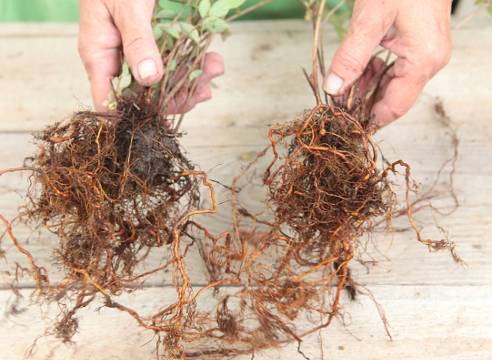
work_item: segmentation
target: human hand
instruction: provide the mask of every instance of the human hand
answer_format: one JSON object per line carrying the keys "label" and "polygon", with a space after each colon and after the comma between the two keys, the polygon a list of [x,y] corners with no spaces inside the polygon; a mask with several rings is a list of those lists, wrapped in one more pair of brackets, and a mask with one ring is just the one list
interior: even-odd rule
{"label": "human hand", "polygon": [[[151,86],[159,82],[163,75],[164,70],[161,57],[153,36],[151,22],[155,0],[80,0],[80,15],[79,52],[90,80],[93,100],[97,112],[106,110],[105,102],[111,90],[111,80],[120,74],[122,63],[122,55],[126,58],[135,80],[142,86]],[[178,94],[169,111],[175,113],[182,113],[190,110],[198,103],[211,98],[210,80],[224,73],[222,57],[215,53],[208,53],[205,58],[203,73],[197,81],[197,87],[192,97],[188,99],[187,94]]]}
{"label": "human hand", "polygon": [[386,125],[406,113],[412,106],[428,80],[447,64],[450,58],[452,46],[450,24],[451,0],[400,0],[396,1],[374,0],[356,0],[348,34],[336,52],[329,73],[324,82],[324,90],[331,95],[342,95],[361,75],[365,81],[382,70],[385,65],[381,59],[371,58],[378,45],[390,50],[399,57],[383,77],[373,110],[374,119],[371,126],[378,128]]}

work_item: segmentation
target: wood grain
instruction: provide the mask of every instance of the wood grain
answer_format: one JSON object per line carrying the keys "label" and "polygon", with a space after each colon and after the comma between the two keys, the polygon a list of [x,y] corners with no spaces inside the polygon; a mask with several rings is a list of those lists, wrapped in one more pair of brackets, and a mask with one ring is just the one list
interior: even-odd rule
{"label": "wood grain", "polygon": [[[321,334],[325,359],[353,359],[376,360],[388,359],[409,360],[489,360],[492,353],[492,308],[488,300],[492,295],[492,286],[473,287],[467,286],[374,286],[370,289],[384,310],[390,325],[393,341],[389,340],[384,331],[382,323],[371,299],[363,297],[353,303],[347,303],[344,307],[344,326],[340,319]],[[138,328],[133,320],[112,310],[103,308],[96,312],[96,304],[83,312],[80,318],[80,331],[74,338],[75,344],[64,345],[51,338],[40,339],[34,353],[33,360],[63,360],[67,359],[86,360],[151,360],[154,343],[153,334]],[[22,313],[15,317],[4,317],[0,323],[0,343],[2,347],[2,360],[21,360],[35,337],[43,334],[47,324],[45,318],[54,316],[53,308],[44,308],[44,318],[39,317],[39,309],[35,307],[21,309]],[[150,312],[157,304],[172,300],[174,296],[173,290],[165,287],[142,290],[134,296],[128,296],[123,300],[139,311]],[[297,343],[282,348],[258,353],[255,358],[263,360],[278,359],[304,359],[296,352]],[[320,340],[318,333],[304,340],[300,348],[311,359],[321,359]],[[0,291],[0,303],[6,302],[11,294],[6,291]],[[305,321],[297,326],[302,327],[309,324]],[[242,357],[238,359],[246,360],[251,357]]]}
{"label": "wood grain", "polygon": [[[454,33],[454,53],[451,63],[429,83],[415,107],[402,119],[378,133],[377,139],[389,159],[403,159],[412,165],[414,177],[424,190],[432,183],[438,168],[452,153],[446,129],[439,124],[433,112],[434,96],[441,97],[460,137],[460,152],[454,185],[462,206],[451,216],[438,220],[448,231],[469,267],[461,268],[455,265],[447,253],[430,254],[415,239],[403,220],[394,224],[399,231],[391,237],[376,233],[369,243],[365,259],[374,261],[369,270],[361,265],[354,264],[354,277],[372,290],[388,315],[395,339],[392,343],[386,338],[377,312],[369,299],[364,298],[345,307],[347,327],[338,324],[322,334],[326,359],[385,359],[492,360],[492,238],[492,100],[492,22],[472,22]],[[289,120],[311,105],[313,100],[301,72],[301,66],[308,66],[311,31],[308,25],[299,21],[267,21],[235,24],[232,38],[214,43],[214,50],[223,53],[227,67],[226,75],[215,82],[214,100],[198,107],[189,114],[183,128],[188,134],[182,141],[191,159],[215,179],[226,184],[266,144],[265,135],[269,124]],[[90,108],[88,83],[76,52],[76,25],[1,24],[0,32],[0,168],[18,166],[35,151],[30,133],[69,116],[72,111]],[[130,318],[105,309],[95,313],[92,307],[81,319],[81,329],[73,346],[61,345],[52,339],[41,340],[33,359],[66,359],[85,360],[148,359],[153,346],[147,343],[153,337],[137,327]],[[0,325],[1,359],[21,360],[25,350],[43,330],[53,309],[26,308],[19,316],[2,318]],[[147,287],[126,300],[144,312],[171,299],[173,292],[169,276],[163,275],[148,282]],[[0,177],[0,213],[13,217],[22,202],[27,181],[25,175],[11,174]],[[45,236],[39,238],[23,226],[15,229],[20,240],[46,265],[51,261],[55,237]],[[4,274],[19,257],[13,253],[6,239],[2,249],[9,251],[9,262],[0,261],[0,303],[9,305],[8,277]],[[192,254],[187,261],[193,284],[200,285],[207,281],[199,254]],[[242,200],[249,206],[260,206],[264,198],[256,180],[243,191]],[[206,222],[214,231],[222,231],[230,225],[229,205],[225,202],[220,213]],[[294,346],[257,355],[256,359],[300,358]],[[321,359],[319,338],[314,336],[305,340],[302,349],[312,359]],[[328,29],[324,36],[328,57],[335,51],[335,35]],[[421,223],[428,225],[428,234],[438,235],[431,217],[420,216]],[[33,282],[21,281],[22,292],[27,300]],[[153,256],[148,266],[156,265],[166,253]],[[227,191],[217,185],[221,200],[227,201]],[[52,266],[50,270],[56,280],[62,275]],[[442,195],[441,202],[450,200]]]}

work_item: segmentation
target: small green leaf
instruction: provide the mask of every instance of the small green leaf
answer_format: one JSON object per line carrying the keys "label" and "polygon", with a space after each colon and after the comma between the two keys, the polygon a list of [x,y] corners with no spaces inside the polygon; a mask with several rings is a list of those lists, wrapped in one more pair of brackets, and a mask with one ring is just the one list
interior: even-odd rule
{"label": "small green leaf", "polygon": [[231,9],[230,5],[229,4],[229,0],[219,0],[213,4],[211,8],[209,13],[210,17],[214,18],[225,17],[227,14]]}
{"label": "small green leaf", "polygon": [[128,88],[131,84],[132,80],[132,76],[127,62],[125,62],[122,67],[121,74],[116,78],[112,80],[113,87],[117,95],[121,95],[124,89]]}
{"label": "small green leaf", "polygon": [[216,18],[207,18],[203,21],[203,25],[204,29],[212,33],[221,33],[226,31],[229,29],[229,25],[224,19]]}
{"label": "small green leaf", "polygon": [[116,78],[113,78],[111,82],[112,84],[113,89],[117,92],[118,92],[119,83],[120,81],[119,77],[114,77]]}
{"label": "small green leaf", "polygon": [[230,9],[234,9],[239,7],[244,4],[246,0],[228,0],[229,7]]}
{"label": "small green leaf", "polygon": [[487,7],[488,14],[489,13],[492,17],[492,5],[491,5]]}
{"label": "small green leaf", "polygon": [[162,37],[163,33],[162,28],[158,26],[154,26],[152,30],[153,32],[154,39],[157,41],[158,40]]}
{"label": "small green leaf", "polygon": [[177,16],[178,13],[175,10],[166,8],[164,9],[159,10],[155,16],[155,17],[159,19],[172,19]]}
{"label": "small green leaf", "polygon": [[206,17],[211,7],[211,5],[210,0],[201,0],[198,6],[198,10],[201,17],[204,18]]}
{"label": "small green leaf", "polygon": [[160,26],[163,31],[167,33],[171,36],[176,39],[179,39],[180,35],[179,36],[179,31],[169,23],[165,24],[161,24]]}
{"label": "small green leaf", "polygon": [[122,68],[121,75],[124,76],[131,75],[129,66],[127,62],[124,62],[122,66]]}
{"label": "small green leaf", "polygon": [[176,59],[172,59],[169,64],[168,66],[168,70],[171,71],[172,71],[176,70],[177,66],[177,64]]}
{"label": "small green leaf", "polygon": [[172,6],[182,6],[182,2],[178,1],[166,0],[159,0],[159,6],[162,8],[168,8]]}
{"label": "small green leaf", "polygon": [[120,79],[119,86],[119,90],[121,90],[121,91],[127,88],[131,83],[132,79],[131,75],[125,75],[127,76],[122,76]]}
{"label": "small green leaf", "polygon": [[199,77],[203,74],[203,70],[199,69],[192,71],[189,76],[189,79],[190,81],[195,79]]}
{"label": "small green leaf", "polygon": [[215,18],[222,18],[226,16],[230,10],[240,7],[245,1],[246,0],[217,0],[212,6],[209,12],[210,17]]}
{"label": "small green leaf", "polygon": [[197,29],[192,25],[188,23],[182,22],[180,22],[180,25],[183,32],[191,39],[196,43],[199,43],[200,41],[200,37]]}

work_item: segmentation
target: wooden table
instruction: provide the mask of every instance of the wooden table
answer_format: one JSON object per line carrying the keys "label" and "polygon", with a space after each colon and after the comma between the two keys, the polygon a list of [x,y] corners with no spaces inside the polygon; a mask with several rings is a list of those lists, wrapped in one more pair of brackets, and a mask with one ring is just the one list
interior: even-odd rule
{"label": "wooden table", "polygon": [[[457,244],[459,253],[469,265],[465,268],[457,267],[447,253],[429,253],[409,231],[398,232],[391,239],[383,238],[371,251],[375,261],[369,272],[361,266],[354,269],[354,277],[369,288],[384,309],[393,335],[393,342],[387,338],[373,301],[362,296],[354,303],[346,302],[343,309],[345,324],[339,322],[321,334],[326,359],[426,359],[441,360],[492,359],[492,229],[492,25],[492,21],[471,22],[454,33],[454,54],[451,63],[429,83],[414,109],[400,121],[379,132],[377,138],[389,158],[402,158],[412,164],[415,177],[424,187],[431,183],[437,169],[452,153],[448,136],[433,114],[434,95],[441,97],[461,140],[455,183],[461,206],[453,215],[439,220]],[[299,20],[235,24],[232,38],[214,43],[214,49],[224,55],[227,68],[226,75],[215,82],[214,99],[190,113],[184,125],[187,134],[183,142],[191,158],[216,179],[227,181],[265,144],[265,134],[268,124],[291,119],[314,102],[300,68],[309,64],[311,32],[308,25]],[[73,111],[90,107],[88,84],[76,50],[76,25],[20,25],[0,25],[0,168],[17,166],[34,151],[30,133],[67,116]],[[75,345],[62,345],[50,338],[40,339],[32,359],[67,359],[84,360],[149,359],[153,346],[152,335],[137,327],[133,320],[117,312],[91,307],[82,315]],[[5,360],[21,359],[34,338],[42,333],[54,308],[26,307],[17,317],[5,316],[0,321],[0,357]],[[26,178],[16,175],[0,177],[0,212],[11,217],[20,201]],[[148,310],[173,295],[167,280],[151,284],[127,300],[141,310]],[[53,239],[30,240],[26,246],[43,261],[50,261]],[[256,359],[301,358],[294,345],[257,354]],[[320,336],[314,335],[305,340],[302,351],[312,359],[320,359]],[[197,258],[188,262],[194,285],[205,282],[202,262]],[[0,304],[7,304],[12,297],[4,276],[0,281]],[[325,33],[328,56],[334,53],[336,38],[331,30]],[[24,280],[21,291],[28,299],[33,283]],[[19,238],[28,239],[27,229],[18,229]],[[217,230],[224,226],[225,218],[212,224]],[[9,266],[2,262],[0,270]]]}

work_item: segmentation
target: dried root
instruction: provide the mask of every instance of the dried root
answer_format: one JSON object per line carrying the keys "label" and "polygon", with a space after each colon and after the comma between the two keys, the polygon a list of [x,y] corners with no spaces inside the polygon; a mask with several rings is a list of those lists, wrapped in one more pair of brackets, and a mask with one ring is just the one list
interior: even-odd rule
{"label": "dried root", "polygon": [[[371,293],[360,287],[351,276],[349,266],[356,256],[363,237],[372,233],[378,224],[399,216],[406,216],[418,239],[432,250],[449,249],[458,262],[453,245],[447,239],[435,240],[425,238],[413,216],[432,196],[430,192],[413,201],[409,164],[402,161],[388,162],[381,153],[369,130],[371,108],[379,82],[361,97],[356,85],[347,97],[335,101],[320,94],[317,82],[319,61],[319,27],[325,1],[321,1],[320,8],[314,8],[315,39],[313,49],[313,73],[309,79],[317,104],[292,122],[273,126],[268,133],[270,144],[233,179],[230,191],[232,228],[215,235],[201,223],[197,216],[215,213],[218,207],[214,187],[205,172],[195,169],[179,145],[179,134],[164,111],[181,77],[177,75],[158,91],[158,101],[151,106],[153,96],[149,89],[116,99],[116,112],[109,114],[84,112],[76,114],[68,122],[54,125],[37,136],[39,152],[23,168],[3,170],[0,174],[20,170],[31,170],[28,200],[16,220],[46,228],[57,236],[56,258],[65,275],[60,282],[51,283],[46,272],[14,236],[12,223],[0,215],[6,229],[0,240],[8,236],[29,262],[30,268],[17,267],[16,280],[27,273],[33,276],[41,300],[58,303],[61,310],[57,322],[50,333],[68,343],[78,328],[77,312],[99,298],[106,307],[126,313],[140,326],[158,335],[157,357],[165,359],[204,358],[227,358],[297,341],[299,355],[306,357],[301,349],[302,338],[331,324],[341,311],[344,289],[353,300],[359,293]],[[145,315],[119,302],[117,297],[125,292],[136,291],[149,277],[171,271],[176,299]],[[267,196],[263,210],[252,209],[243,203],[241,187],[259,171]],[[209,276],[208,284],[193,289],[185,261],[192,247],[198,247]],[[168,56],[179,54],[177,66],[198,65],[204,52],[191,56],[188,48],[189,40],[179,40]],[[150,270],[141,270],[155,248],[167,253],[169,258]],[[399,204],[391,178],[401,175],[406,188],[404,201]],[[200,190],[206,190],[211,206],[205,209],[200,199]],[[186,90],[194,85],[181,82]]]}
{"label": "dried root", "polygon": [[[341,314],[344,289],[351,300],[361,293],[375,301],[369,290],[359,286],[351,276],[350,265],[363,249],[364,238],[373,233],[381,223],[391,224],[393,218],[405,216],[417,239],[432,250],[448,249],[459,263],[454,246],[447,238],[434,240],[424,237],[414,217],[414,211],[430,208],[431,190],[413,200],[414,185],[410,177],[410,166],[401,160],[390,163],[382,155],[369,130],[370,108],[362,99],[346,99],[339,104],[320,103],[291,123],[274,125],[269,132],[270,145],[258,154],[233,181],[231,195],[233,229],[215,236],[197,222],[192,223],[202,234],[202,254],[212,283],[235,285],[232,289],[216,291],[217,305],[211,314],[196,312],[203,330],[194,337],[184,337],[196,351],[185,352],[190,357],[219,358],[257,351],[263,348],[276,347],[292,341],[301,343],[303,337],[330,325],[334,318]],[[250,209],[243,188],[262,167],[264,171],[261,178],[268,195],[263,210]],[[400,202],[395,189],[394,177],[399,177],[403,180],[404,196]],[[377,305],[384,327],[390,337],[384,311]]]}

